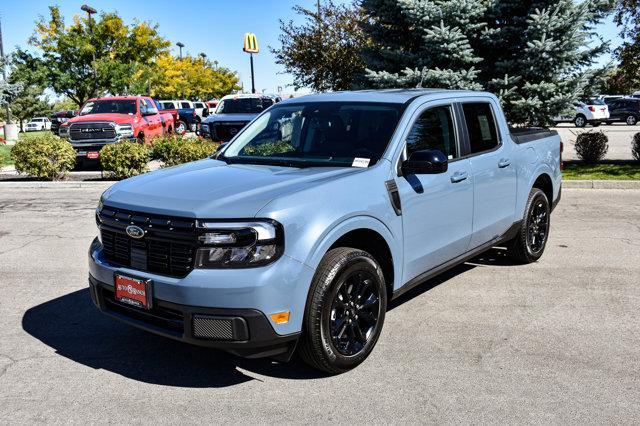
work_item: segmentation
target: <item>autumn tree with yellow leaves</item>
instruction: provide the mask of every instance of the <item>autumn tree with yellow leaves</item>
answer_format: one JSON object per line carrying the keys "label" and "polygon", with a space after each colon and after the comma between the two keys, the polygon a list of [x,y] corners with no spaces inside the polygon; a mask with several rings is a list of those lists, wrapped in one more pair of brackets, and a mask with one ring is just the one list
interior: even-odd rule
{"label": "autumn tree with yellow leaves", "polygon": [[48,17],[40,17],[28,44],[38,49],[37,53],[19,49],[14,56],[18,66],[21,61],[42,76],[43,85],[81,105],[89,98],[110,94],[150,94],[165,97],[183,97],[204,99],[221,96],[236,88],[238,80],[236,74],[226,69],[213,67],[210,62],[194,58],[174,59],[169,52],[170,42],[158,34],[158,26],[152,23],[136,21],[128,26],[116,13],[102,13],[91,21],[79,15],[74,16],[70,25],[67,25],[57,6],[50,6]]}

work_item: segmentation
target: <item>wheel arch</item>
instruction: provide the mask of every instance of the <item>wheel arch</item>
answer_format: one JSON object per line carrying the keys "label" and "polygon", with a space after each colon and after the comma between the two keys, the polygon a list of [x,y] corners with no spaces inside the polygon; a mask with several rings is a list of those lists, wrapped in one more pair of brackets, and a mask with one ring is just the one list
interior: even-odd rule
{"label": "wheel arch", "polygon": [[305,263],[315,269],[328,251],[338,247],[350,247],[366,251],[374,257],[382,269],[388,291],[392,292],[401,276],[401,248],[391,232],[382,222],[375,218],[366,216],[360,216],[351,218],[333,227],[315,246]]}
{"label": "wheel arch", "polygon": [[553,185],[553,181],[548,173],[542,171],[536,178],[530,188],[536,188],[540,189],[544,192],[547,197],[549,204],[553,203],[554,196]]}

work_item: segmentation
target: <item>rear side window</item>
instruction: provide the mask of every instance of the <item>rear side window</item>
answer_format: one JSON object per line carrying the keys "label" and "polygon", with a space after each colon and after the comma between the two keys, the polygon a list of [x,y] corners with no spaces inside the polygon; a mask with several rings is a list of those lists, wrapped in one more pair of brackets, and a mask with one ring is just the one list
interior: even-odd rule
{"label": "rear side window", "polygon": [[196,109],[197,108],[203,108],[205,107],[204,104],[197,102],[195,104]]}
{"label": "rear side window", "polygon": [[450,106],[442,106],[429,109],[423,112],[415,122],[412,127],[407,139],[407,155],[409,156],[414,152],[419,150],[438,149],[450,159],[456,158],[458,155],[456,147],[456,138],[454,126],[452,110]]}
{"label": "rear side window", "polygon": [[490,104],[486,103],[464,103],[463,108],[466,125],[468,130],[470,146],[472,154],[490,150],[498,146],[499,143],[497,133],[496,125],[493,113]]}
{"label": "rear side window", "polygon": [[191,108],[189,103],[187,102],[182,102],[181,104],[181,108],[185,108],[186,109]]}

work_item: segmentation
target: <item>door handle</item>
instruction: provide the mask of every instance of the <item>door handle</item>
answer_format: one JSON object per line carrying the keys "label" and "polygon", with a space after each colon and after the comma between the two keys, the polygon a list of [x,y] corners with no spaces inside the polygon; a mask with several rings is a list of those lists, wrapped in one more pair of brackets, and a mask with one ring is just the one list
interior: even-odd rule
{"label": "door handle", "polygon": [[466,172],[455,172],[450,178],[452,183],[456,183],[461,182],[467,179],[468,177],[468,173]]}
{"label": "door handle", "polygon": [[510,165],[510,161],[508,158],[504,158],[499,161],[498,166],[500,168],[505,168],[509,166]]}

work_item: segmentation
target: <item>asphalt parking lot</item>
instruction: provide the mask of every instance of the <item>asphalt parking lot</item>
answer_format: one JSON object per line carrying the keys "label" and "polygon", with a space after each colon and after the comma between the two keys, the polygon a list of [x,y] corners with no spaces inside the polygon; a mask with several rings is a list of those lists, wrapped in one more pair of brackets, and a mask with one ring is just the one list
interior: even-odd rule
{"label": "asphalt parking lot", "polygon": [[564,190],[562,201],[552,217],[552,231],[547,251],[539,263],[514,267],[497,249],[411,291],[392,305],[380,340],[372,356],[357,370],[335,377],[321,376],[297,361],[283,365],[266,360],[244,360],[211,350],[192,347],[153,336],[103,317],[92,306],[86,286],[88,245],[96,233],[93,212],[102,189],[0,189],[0,423],[193,423],[197,422],[302,423],[636,423],[640,418],[640,190]]}

